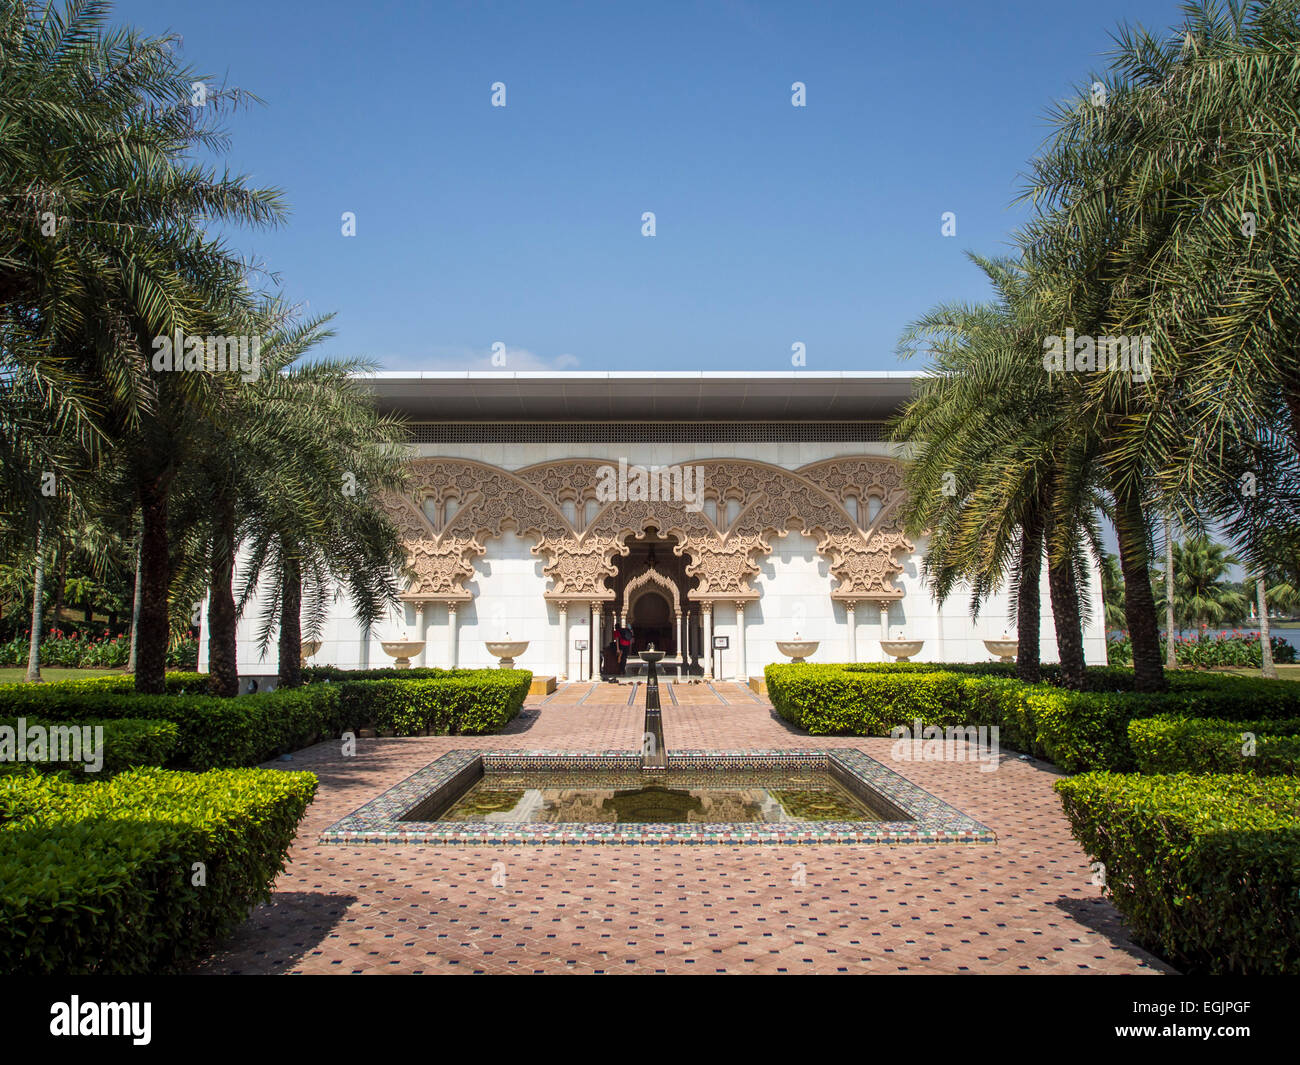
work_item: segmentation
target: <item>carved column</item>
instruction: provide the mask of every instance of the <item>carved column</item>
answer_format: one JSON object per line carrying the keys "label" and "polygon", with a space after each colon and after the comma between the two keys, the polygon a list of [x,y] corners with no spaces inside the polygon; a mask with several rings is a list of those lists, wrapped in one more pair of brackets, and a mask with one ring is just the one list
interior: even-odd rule
{"label": "carved column", "polygon": [[414,604],[414,609],[418,639],[424,643],[419,655],[417,665],[422,667],[428,664],[428,648],[425,613],[426,603],[422,601]]}
{"label": "carved column", "polygon": [[561,681],[567,681],[569,665],[568,626],[568,610],[566,601],[561,601],[557,604],[558,608],[562,650]]}
{"label": "carved column", "polygon": [[848,633],[848,661],[857,662],[856,619],[856,603],[849,601],[845,605]]}
{"label": "carved column", "polygon": [[454,602],[448,602],[447,648],[446,652],[449,665],[448,668],[457,668],[458,652],[457,613],[458,604]]}
{"label": "carved column", "polygon": [[712,644],[712,604],[706,601],[701,604],[701,608],[703,623],[704,657],[704,675],[706,680],[714,679],[713,663],[714,659]]}
{"label": "carved column", "polygon": [[[683,612],[679,610],[676,614],[677,646],[677,657],[684,662],[685,658],[685,625]],[[681,668],[679,667],[678,675],[681,676]]]}
{"label": "carved column", "polygon": [[738,680],[743,684],[747,683],[747,671],[745,637],[744,606],[743,602],[736,602],[737,631],[737,668]]}
{"label": "carved column", "polygon": [[603,657],[605,642],[605,613],[603,604],[597,603],[593,605],[593,628],[592,632],[593,644],[593,678],[600,676],[603,669]]}
{"label": "carved column", "polygon": [[[880,611],[880,622],[881,634],[880,638],[883,642],[889,639],[888,627],[889,623],[889,607],[890,605],[888,601],[881,601],[879,605]],[[883,648],[880,649],[880,661],[889,661],[890,657],[885,653]]]}

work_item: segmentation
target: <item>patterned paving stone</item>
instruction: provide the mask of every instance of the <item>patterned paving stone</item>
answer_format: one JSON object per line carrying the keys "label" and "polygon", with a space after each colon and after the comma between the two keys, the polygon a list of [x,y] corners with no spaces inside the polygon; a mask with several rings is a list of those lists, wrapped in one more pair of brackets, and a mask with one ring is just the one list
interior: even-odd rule
{"label": "patterned paving stone", "polygon": [[[807,736],[791,728],[743,685],[715,681],[711,686],[682,684],[664,704],[663,723],[669,749],[857,747],[995,830],[995,845],[813,846],[466,847],[317,845],[321,830],[441,755],[471,745],[455,737],[361,739],[356,758],[342,758],[337,743],[323,743],[269,767],[315,771],[321,784],[272,895],[197,971],[211,973],[401,973],[966,972],[1160,973],[1169,968],[1131,943],[1116,911],[1091,886],[1088,860],[1072,839],[1051,786],[1057,776],[1051,767],[1004,754],[995,772],[981,772],[977,762],[896,762],[888,739]],[[529,701],[522,715],[490,743],[495,748],[591,751],[639,746],[644,687],[630,706],[628,685],[573,683]]]}

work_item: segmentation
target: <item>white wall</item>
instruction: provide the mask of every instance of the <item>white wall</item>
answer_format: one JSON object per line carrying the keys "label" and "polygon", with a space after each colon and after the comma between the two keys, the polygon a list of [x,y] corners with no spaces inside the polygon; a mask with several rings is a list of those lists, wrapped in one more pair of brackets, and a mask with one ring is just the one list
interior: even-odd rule
{"label": "white wall", "polygon": [[829,571],[829,560],[817,554],[815,539],[795,531],[771,542],[773,551],[759,560],[760,574],[750,582],[760,593],[759,602],[747,604],[745,609],[747,656],[750,664],[761,670],[761,665],[774,662],[790,661],[777,651],[775,643],[799,637],[820,642],[813,661],[847,661],[849,652],[845,610],[843,604],[831,600],[830,593],[836,583]]}
{"label": "white wall", "polygon": [[[775,643],[799,635],[822,643],[810,661],[845,661],[849,657],[845,606],[829,598],[835,582],[812,539],[796,531],[774,541],[772,553],[758,560],[760,573],[752,582],[761,598],[745,607],[747,663],[739,668],[735,606],[719,602],[714,609],[713,633],[730,637],[730,648],[721,654],[722,677],[758,675],[769,662],[788,661],[776,652]],[[458,659],[460,666],[496,666],[482,643],[489,638],[527,639],[530,645],[517,664],[539,674],[562,674],[563,658],[558,609],[542,597],[548,581],[542,574],[543,559],[530,553],[532,542],[509,532],[486,543],[487,553],[476,560],[474,578],[466,584],[477,599],[458,608]],[[747,458],[793,469],[815,461],[851,454],[893,455],[898,450],[887,444],[777,443],[563,444],[421,444],[418,455],[470,458],[512,469],[561,458],[599,458],[642,465],[705,462],[710,458]],[[889,633],[926,641],[916,661],[991,661],[982,641],[1015,633],[1005,592],[991,598],[973,623],[967,612],[968,590],[957,589],[940,612],[922,584],[918,563],[927,545],[922,538],[896,582],[906,595],[889,609]],[[392,661],[380,648],[381,639],[420,638],[413,606],[394,616],[365,642],[352,616],[348,600],[340,598],[323,635],[323,648],[310,662],[351,668],[391,666]],[[278,660],[274,643],[262,662],[254,647],[257,603],[239,625],[240,673],[274,675]],[[856,610],[858,661],[890,661],[880,648],[881,627],[878,607],[861,603]],[[447,608],[439,603],[425,610],[426,652],[415,664],[447,665]],[[1085,629],[1085,654],[1090,663],[1105,662],[1105,640],[1100,618],[1100,577],[1094,570],[1090,584],[1096,618]],[[585,603],[569,610],[569,676],[581,677],[585,657],[572,649],[575,639],[591,639]],[[1057,654],[1045,573],[1042,582],[1042,658],[1054,662]],[[206,626],[200,649],[200,669],[207,669]]]}
{"label": "white wall", "polygon": [[[542,597],[550,580],[543,575],[544,559],[529,550],[537,542],[508,531],[484,544],[487,552],[474,561],[475,576],[465,583],[476,601],[459,606],[459,665],[466,667],[496,667],[499,661],[488,654],[484,641],[505,639],[530,641],[527,651],[515,660],[517,665],[539,674],[559,674],[562,656],[557,608]],[[438,648],[438,658],[429,665],[446,665],[440,641],[445,641],[444,628],[431,633],[430,648]]]}

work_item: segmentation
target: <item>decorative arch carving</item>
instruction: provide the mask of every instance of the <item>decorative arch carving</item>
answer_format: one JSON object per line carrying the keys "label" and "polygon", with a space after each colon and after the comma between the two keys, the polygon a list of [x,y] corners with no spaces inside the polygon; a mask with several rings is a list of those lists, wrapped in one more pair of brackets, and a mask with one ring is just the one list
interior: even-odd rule
{"label": "decorative arch carving", "polygon": [[652,567],[644,571],[626,585],[624,592],[625,609],[628,616],[632,614],[634,605],[641,595],[648,591],[662,591],[671,601],[675,616],[682,613],[680,594],[676,582]]}
{"label": "decorative arch carving", "polygon": [[[568,459],[540,463],[514,472],[468,459],[424,458],[410,462],[412,485],[409,495],[386,493],[381,503],[407,542],[412,580],[403,597],[415,600],[463,600],[471,597],[464,583],[473,577],[475,558],[485,552],[485,542],[509,528],[537,540],[530,550],[544,559],[543,572],[552,581],[545,597],[559,601],[608,601],[615,598],[605,579],[615,575],[614,557],[629,552],[625,541],[652,528],[675,539],[674,552],[689,559],[685,574],[699,580],[690,597],[700,600],[752,600],[759,596],[749,581],[760,572],[755,559],[771,551],[771,541],[797,528],[813,538],[838,582],[831,597],[850,601],[899,599],[903,596],[892,580],[903,568],[896,556],[914,550],[901,525],[902,467],[898,460],[883,456],[854,456],[820,461],[793,471],[762,462],[731,458],[699,460],[690,464],[703,467],[702,498],[718,500],[739,499],[742,505],[735,520],[721,528],[702,510],[691,510],[682,502],[649,499],[605,501],[581,530],[565,517],[561,503],[570,498],[582,507],[596,496],[600,468],[610,463],[599,459]],[[429,496],[458,498],[459,509],[436,531],[417,502]],[[881,511],[868,523],[856,521],[845,505],[849,497],[875,494],[881,499]]]}

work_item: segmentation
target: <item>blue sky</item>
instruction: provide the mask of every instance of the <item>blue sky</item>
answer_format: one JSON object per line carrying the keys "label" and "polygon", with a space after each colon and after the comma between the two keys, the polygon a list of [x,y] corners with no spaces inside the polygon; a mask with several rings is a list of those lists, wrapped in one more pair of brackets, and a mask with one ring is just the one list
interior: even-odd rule
{"label": "blue sky", "polygon": [[[987,291],[963,252],[1002,253],[1024,210],[1012,206],[1028,159],[1046,134],[1045,108],[1103,65],[1111,30],[1123,20],[1163,30],[1179,20],[1176,0],[856,3],[383,3],[130,0],[114,7],[116,21],[183,36],[183,57],[195,70],[256,93],[266,102],[231,119],[230,169],[284,190],[293,214],[278,231],[234,234],[235,245],[281,275],[286,295],[315,312],[337,311],[334,354],[366,355],[388,369],[489,369],[492,344],[505,344],[508,369],[789,370],[792,343],[806,344],[808,370],[899,369],[894,347],[904,325],[939,299],[981,299]],[[806,83],[807,107],[790,105],[794,81]],[[356,237],[340,235],[344,211],[356,212]],[[956,212],[957,236],[940,235],[945,211]],[[491,107],[492,83],[506,85],[506,107]],[[655,212],[656,236],[642,236],[642,214]]]}

